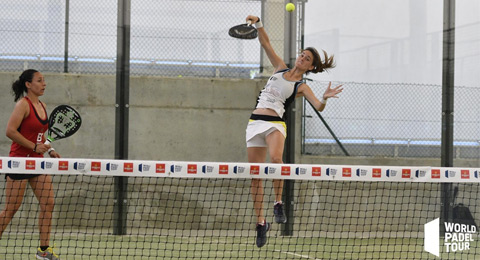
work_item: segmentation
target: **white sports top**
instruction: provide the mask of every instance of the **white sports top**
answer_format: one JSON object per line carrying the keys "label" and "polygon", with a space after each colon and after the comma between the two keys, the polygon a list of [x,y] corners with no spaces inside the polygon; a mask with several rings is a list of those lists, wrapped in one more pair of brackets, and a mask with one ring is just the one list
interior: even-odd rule
{"label": "white sports top", "polygon": [[266,108],[274,110],[282,119],[286,108],[295,98],[298,88],[303,82],[301,81],[289,81],[284,78],[284,73],[291,69],[285,69],[279,71],[271,76],[267,82],[266,86],[264,88],[260,93],[257,102],[256,108]]}

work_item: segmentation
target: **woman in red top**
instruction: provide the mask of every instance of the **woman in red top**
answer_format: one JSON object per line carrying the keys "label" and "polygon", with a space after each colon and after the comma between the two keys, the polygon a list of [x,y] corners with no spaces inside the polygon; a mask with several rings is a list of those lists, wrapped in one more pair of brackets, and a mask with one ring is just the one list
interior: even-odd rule
{"label": "woman in red top", "polygon": [[[46,105],[38,99],[44,94],[46,84],[43,75],[38,71],[29,69],[23,72],[17,81],[12,84],[12,88],[15,98],[16,104],[7,124],[6,132],[6,136],[12,140],[10,152],[10,157],[43,157],[44,153],[48,152],[51,157],[60,158],[60,155],[48,145],[44,144],[45,140],[45,132],[48,128],[48,117],[46,111]],[[5,208],[0,214],[0,237],[21,205],[27,185],[29,184],[38,200],[40,205],[39,221],[40,241],[40,246],[37,250],[36,259],[58,259],[58,257],[49,246],[51,228],[52,214],[54,207],[54,195],[51,175],[37,174],[7,174],[6,179],[6,197]]]}

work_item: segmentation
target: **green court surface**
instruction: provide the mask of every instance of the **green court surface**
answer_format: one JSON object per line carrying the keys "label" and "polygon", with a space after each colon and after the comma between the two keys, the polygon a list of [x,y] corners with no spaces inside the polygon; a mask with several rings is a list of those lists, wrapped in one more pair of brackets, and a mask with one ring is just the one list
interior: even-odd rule
{"label": "green court surface", "polygon": [[[80,234],[79,235],[63,235],[61,240],[54,238],[55,252],[63,259],[175,259],[200,259],[204,260],[217,259],[440,259],[433,255],[423,251],[423,239],[406,239],[402,238],[388,239],[333,239],[321,238],[273,237],[269,238],[268,244],[261,248],[257,248],[254,243],[254,237],[200,237],[128,236],[100,235],[96,236]],[[0,259],[34,259],[35,250],[38,245],[38,236],[4,234],[0,243]],[[472,242],[468,251],[452,253],[441,252],[441,259],[477,259],[477,242]]]}

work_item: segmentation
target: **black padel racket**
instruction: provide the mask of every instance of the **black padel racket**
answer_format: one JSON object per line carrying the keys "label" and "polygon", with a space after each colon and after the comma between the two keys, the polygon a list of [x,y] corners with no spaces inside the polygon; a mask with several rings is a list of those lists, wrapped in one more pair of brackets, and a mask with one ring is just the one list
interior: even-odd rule
{"label": "black padel racket", "polygon": [[248,21],[247,23],[234,26],[229,29],[229,35],[232,37],[240,39],[253,39],[257,38],[258,34],[257,29],[253,26],[251,25],[251,21]]}
{"label": "black padel racket", "polygon": [[48,144],[56,140],[62,139],[70,136],[74,134],[80,127],[82,121],[80,115],[76,110],[71,107],[67,105],[60,105],[55,108],[52,112],[49,118],[49,124],[48,133],[45,144]]}

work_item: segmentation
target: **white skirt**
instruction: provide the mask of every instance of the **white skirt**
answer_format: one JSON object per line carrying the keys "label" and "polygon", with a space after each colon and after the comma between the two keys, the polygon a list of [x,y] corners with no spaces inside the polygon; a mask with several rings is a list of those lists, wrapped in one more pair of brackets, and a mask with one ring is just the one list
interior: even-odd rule
{"label": "white skirt", "polygon": [[250,120],[247,126],[246,131],[246,139],[247,147],[267,147],[265,139],[269,134],[277,130],[281,132],[285,138],[286,136],[286,126],[285,122],[281,121],[272,121],[254,120]]}

